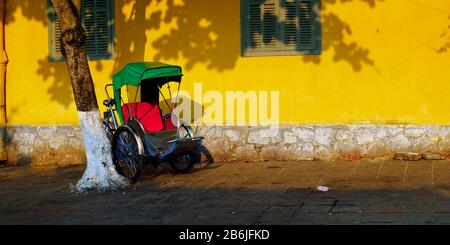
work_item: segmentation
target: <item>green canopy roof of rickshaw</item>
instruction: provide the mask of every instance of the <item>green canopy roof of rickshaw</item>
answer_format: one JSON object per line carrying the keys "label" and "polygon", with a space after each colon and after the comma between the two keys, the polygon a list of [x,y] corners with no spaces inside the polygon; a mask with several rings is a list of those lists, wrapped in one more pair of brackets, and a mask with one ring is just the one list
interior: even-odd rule
{"label": "green canopy roof of rickshaw", "polygon": [[137,63],[131,63],[127,65],[120,71],[113,76],[113,84],[115,89],[117,90],[121,89],[124,85],[139,86],[141,83],[141,81],[154,78],[174,77],[178,77],[182,76],[182,68],[179,66],[171,65],[159,62],[139,62]]}

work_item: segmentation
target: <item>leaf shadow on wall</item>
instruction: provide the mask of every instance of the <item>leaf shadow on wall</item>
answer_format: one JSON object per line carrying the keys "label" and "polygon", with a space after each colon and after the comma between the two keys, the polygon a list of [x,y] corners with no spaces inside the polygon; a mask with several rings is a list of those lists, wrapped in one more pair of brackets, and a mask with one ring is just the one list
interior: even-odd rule
{"label": "leaf shadow on wall", "polygon": [[[38,67],[36,73],[42,77],[45,83],[51,83],[47,91],[51,100],[57,102],[66,108],[74,104],[72,89],[67,69],[65,62],[48,62],[48,55],[36,61],[30,60],[30,62],[37,62]],[[16,12],[20,10],[22,14],[22,16],[31,21],[37,21],[46,27],[48,26],[47,11],[47,0],[42,0],[38,1],[32,0],[22,0],[18,1],[7,1],[6,10],[6,25],[14,23],[17,19],[15,16]],[[31,46],[24,47],[24,49],[32,49],[33,42],[31,36],[29,44]],[[6,50],[8,50],[8,43],[6,43]],[[14,115],[8,115],[9,118]],[[14,56],[9,58],[14,59]],[[45,33],[46,37],[47,33]]]}
{"label": "leaf shadow on wall", "polygon": [[[240,12],[234,10],[240,8],[240,1],[223,1],[210,3],[200,0],[184,1],[184,5],[176,5],[173,0],[168,0],[169,7],[162,22],[169,23],[176,20],[177,27],[171,29],[169,34],[164,35],[153,42],[153,46],[158,53],[154,56],[155,60],[176,59],[183,57],[186,61],[185,68],[190,70],[197,64],[206,64],[207,68],[219,71],[231,70],[235,67],[240,54]],[[322,0],[322,22],[323,52],[334,50],[335,54],[333,58],[333,62],[347,62],[355,72],[361,71],[364,66],[375,66],[375,61],[370,56],[370,51],[356,42],[345,41],[352,35],[351,26],[340,18],[338,14],[328,10],[327,6],[334,4],[345,4],[358,1],[366,3],[370,8],[374,8],[378,2],[385,0]],[[320,64],[323,59],[320,55],[304,55],[302,60],[315,64]],[[276,16],[267,16],[263,18],[279,18]],[[205,7],[212,11],[202,11]],[[277,20],[278,25],[284,24]]]}
{"label": "leaf shadow on wall", "polygon": [[[212,70],[222,72],[234,69],[240,57],[240,10],[240,0],[224,1],[184,0],[124,0],[115,2],[115,16],[116,38],[114,66],[112,71],[105,69],[102,61],[96,63],[95,70],[99,72],[108,72],[110,76],[128,63],[142,61],[148,56],[152,56],[154,61],[185,60],[184,64],[180,64],[187,70],[191,70],[197,65],[203,65]],[[322,20],[323,54],[334,50],[333,62],[343,62],[349,64],[355,72],[359,72],[365,67],[373,67],[376,63],[370,56],[370,50],[355,41],[348,41],[352,33],[351,25],[340,18],[338,13],[331,11],[328,7],[335,4],[350,4],[354,2],[363,2],[370,8],[375,8],[382,0],[322,0]],[[37,62],[38,66],[36,73],[51,84],[47,91],[51,99],[67,108],[73,104],[73,95],[67,69],[64,62],[48,62],[47,56],[41,59],[29,62]],[[47,1],[21,0],[14,3],[7,1],[6,24],[11,24],[17,20],[14,15],[19,11],[26,19],[41,22],[44,26],[48,26],[47,13]],[[322,55],[308,55],[298,57],[308,63],[319,65],[323,60]],[[175,27],[170,28],[163,36],[154,36],[148,32],[155,33],[171,23],[175,23]],[[126,5],[132,4],[131,15],[122,11]],[[164,3],[168,4],[166,8],[152,8]],[[149,53],[149,44],[154,49],[154,53]]]}
{"label": "leaf shadow on wall", "polygon": [[[159,5],[163,0],[127,0],[125,1],[119,1],[116,5],[116,39],[114,67],[113,72],[117,72],[129,63],[136,62],[140,62],[145,60],[146,46],[148,43],[148,38],[153,38],[146,35],[147,31],[156,30],[160,29],[162,11],[153,11],[149,17],[147,17],[147,10],[150,5]],[[132,4],[132,8],[130,16],[122,11],[126,5],[129,5]]]}
{"label": "leaf shadow on wall", "polygon": [[449,26],[448,24],[447,29],[445,29],[441,35],[441,38],[444,39],[444,43],[445,42],[439,49],[438,47],[437,53],[441,54],[446,53],[449,51],[450,47],[450,16],[448,17],[449,21]]}

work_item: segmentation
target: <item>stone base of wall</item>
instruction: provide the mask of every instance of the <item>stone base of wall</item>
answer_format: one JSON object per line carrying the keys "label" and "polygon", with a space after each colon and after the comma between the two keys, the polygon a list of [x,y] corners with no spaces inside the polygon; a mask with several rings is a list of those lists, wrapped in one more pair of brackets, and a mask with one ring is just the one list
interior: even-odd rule
{"label": "stone base of wall", "polygon": [[314,160],[335,160],[352,158],[356,158],[377,159],[392,159],[395,153],[401,152],[430,153],[437,153],[446,157],[450,151],[450,127],[446,126],[385,126],[343,125],[304,125],[300,126],[282,126],[278,129],[243,127],[233,127],[229,128],[215,127],[204,128],[206,137],[205,143],[214,155],[215,159],[223,161],[259,161],[270,160],[291,161]]}
{"label": "stone base of wall", "polygon": [[86,158],[82,138],[81,131],[79,126],[55,126],[47,127],[17,126],[15,127],[8,127],[6,131],[5,143],[8,155],[8,162],[13,165],[22,166],[33,164],[34,165],[58,165],[81,164],[86,163]]}
{"label": "stone base of wall", "polygon": [[[282,126],[277,129],[250,127],[206,127],[200,130],[205,137],[204,142],[213,155],[216,161],[261,161],[270,160],[279,161],[330,160],[347,159],[349,155],[369,159],[390,159],[398,152],[435,153],[447,156],[450,151],[450,126],[405,126],[311,125],[303,126]],[[85,155],[79,126],[63,126],[41,127],[20,126],[6,128],[6,142],[9,161],[17,165],[76,164],[86,163]]]}

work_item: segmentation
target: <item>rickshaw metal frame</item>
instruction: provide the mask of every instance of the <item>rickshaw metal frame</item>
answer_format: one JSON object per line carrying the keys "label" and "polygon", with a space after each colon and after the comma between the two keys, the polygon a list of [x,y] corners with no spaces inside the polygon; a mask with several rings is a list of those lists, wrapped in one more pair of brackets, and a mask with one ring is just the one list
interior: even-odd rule
{"label": "rickshaw metal frame", "polygon": [[[164,116],[161,115],[163,126],[167,116],[172,116],[174,110],[177,106],[181,84],[181,80],[183,75],[181,67],[154,62],[150,63],[141,62],[130,64],[113,76],[113,83],[105,86],[105,92],[107,99],[104,103],[108,110],[105,114],[105,129],[111,134],[110,139],[113,144],[117,131],[127,131],[131,132],[137,145],[137,153],[141,159],[149,159],[157,164],[164,161],[172,161],[178,157],[196,153],[207,153],[211,160],[208,159],[209,164],[213,164],[213,160],[206,148],[203,145],[203,137],[196,137],[191,127],[179,120],[174,130],[165,130],[158,132],[145,132],[144,127],[138,118],[134,118],[132,111],[129,106],[130,102],[124,103],[121,91],[124,86],[127,86],[127,92],[129,97],[128,86],[132,86],[137,87],[134,103],[135,104],[140,91],[141,101],[143,96],[142,86],[143,82],[156,82],[156,88],[159,90],[156,97],[159,111],[161,113],[159,105],[161,101],[159,99],[161,94],[171,113]],[[171,103],[172,99],[172,93],[170,90],[170,82],[178,82],[178,87],[176,101],[172,108],[161,90],[164,85],[168,84]],[[127,106],[128,111],[126,123],[122,109],[123,104]],[[163,135],[171,139],[164,142],[160,140]],[[111,86],[115,97],[111,97],[108,90]],[[186,131],[186,135],[182,139],[180,131],[181,129]],[[154,71],[154,74],[147,74],[148,71]],[[152,139],[159,139],[152,143]],[[157,69],[163,69],[161,72]],[[159,144],[159,148],[155,143]]]}

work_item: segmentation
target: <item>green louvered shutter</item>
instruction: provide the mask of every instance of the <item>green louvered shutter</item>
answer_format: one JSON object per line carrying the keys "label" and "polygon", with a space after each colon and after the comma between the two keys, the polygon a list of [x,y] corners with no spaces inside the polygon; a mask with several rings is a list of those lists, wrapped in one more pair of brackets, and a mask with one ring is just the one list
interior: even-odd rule
{"label": "green louvered shutter", "polygon": [[320,10],[320,0],[241,0],[241,11],[242,53],[245,56],[272,55],[320,54],[321,50],[321,35]]}
{"label": "green louvered shutter", "polygon": [[297,18],[299,27],[299,31],[297,33],[297,48],[302,51],[307,50],[315,50],[317,47],[317,40],[318,36],[315,32],[316,23],[318,22],[316,15],[314,12],[314,0],[297,0]]}
{"label": "green louvered shutter", "polygon": [[294,50],[305,53],[316,53],[320,52],[320,20],[318,11],[320,10],[320,1],[316,0],[282,0],[281,5],[284,10],[280,13],[283,25],[282,23],[281,37],[284,45],[283,50]]}
{"label": "green louvered shutter", "polygon": [[267,49],[276,49],[277,47],[277,17],[278,7],[276,3],[275,2],[277,1],[266,1],[261,7],[262,17],[262,21],[263,25],[262,27],[263,47]]}
{"label": "green louvered shutter", "polygon": [[[86,45],[86,51],[90,60],[111,59],[113,58],[114,48],[114,0],[82,0],[81,13],[81,22],[86,31],[87,36]],[[63,57],[61,53],[61,47],[59,42],[59,38],[61,34],[57,18],[51,3],[50,0],[48,0],[49,37],[49,61],[62,61]]]}
{"label": "green louvered shutter", "polygon": [[250,52],[267,51],[276,51],[278,46],[277,35],[277,17],[278,7],[275,0],[248,0],[245,6],[247,13],[245,22],[247,23],[244,30],[245,46]]}
{"label": "green louvered shutter", "polygon": [[297,43],[300,35],[298,30],[299,24],[298,15],[299,17],[298,5],[298,1],[294,0],[287,0],[285,1],[284,2],[284,25],[282,26],[283,36],[282,34],[284,46],[288,49],[297,48]]}
{"label": "green louvered shutter", "polygon": [[114,13],[113,8],[114,0],[82,0],[82,22],[87,34],[86,49],[89,59],[93,60],[104,59],[111,59],[113,56],[113,35],[114,31],[113,29],[114,25],[113,20]]}
{"label": "green louvered shutter", "polygon": [[58,20],[55,12],[50,1],[50,0],[47,1],[48,11],[47,9],[49,24],[48,22],[49,44],[49,61],[59,61],[63,60],[63,57],[61,53],[61,48],[59,38],[61,34],[61,33]]}
{"label": "green louvered shutter", "polygon": [[248,33],[246,37],[246,41],[249,48],[254,49],[262,48],[263,46],[263,40],[262,36],[263,30],[263,26],[261,20],[262,13],[261,11],[260,4],[264,1],[260,1],[254,0],[256,1],[250,1],[248,8],[249,13],[248,16],[248,30],[246,30]]}

